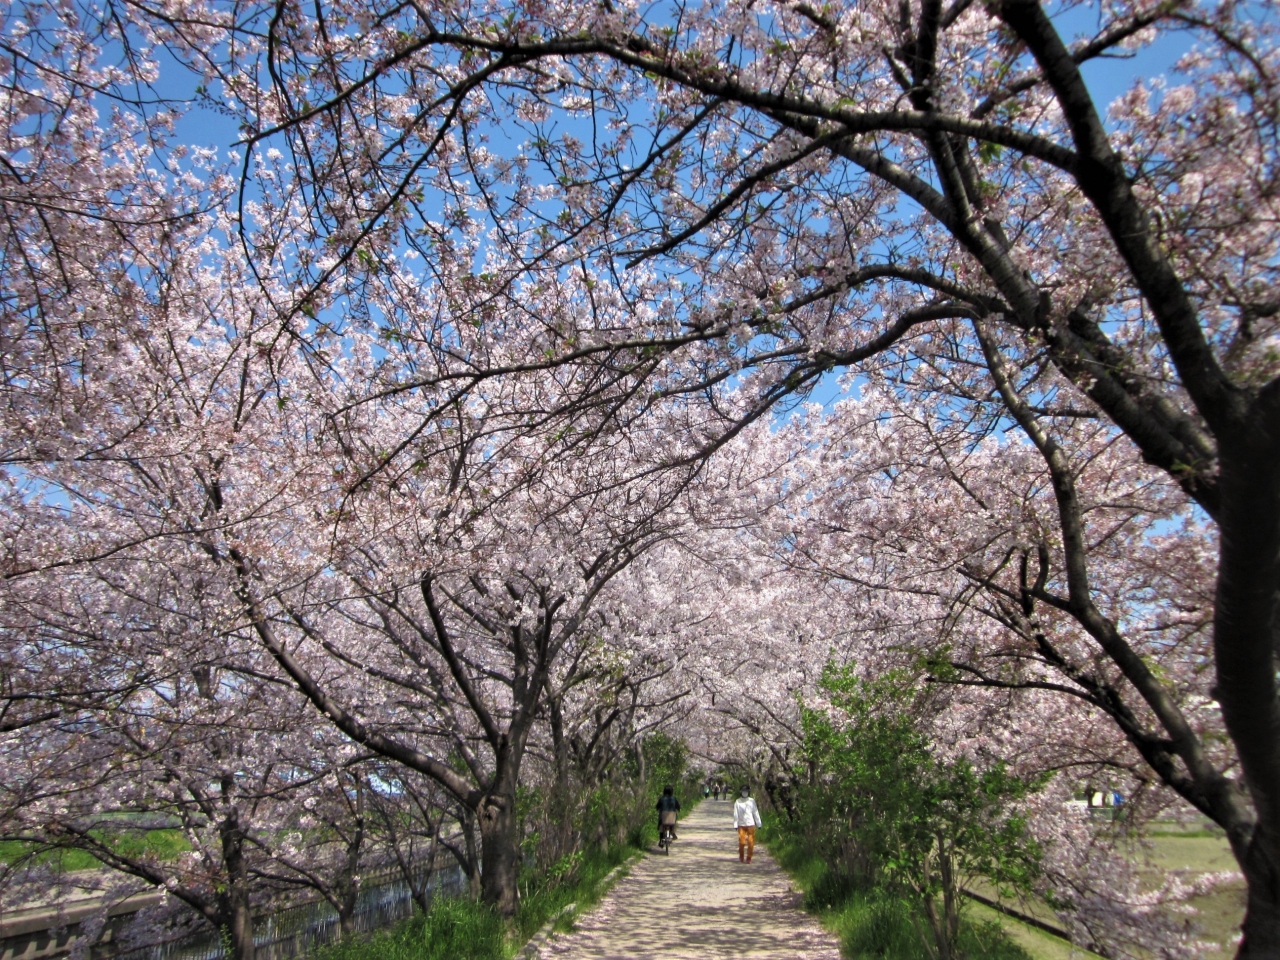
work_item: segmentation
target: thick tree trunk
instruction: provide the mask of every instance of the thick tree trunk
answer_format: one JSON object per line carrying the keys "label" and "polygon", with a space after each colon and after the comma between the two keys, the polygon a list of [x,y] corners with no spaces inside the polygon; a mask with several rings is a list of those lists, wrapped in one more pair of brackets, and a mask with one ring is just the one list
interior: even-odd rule
{"label": "thick tree trunk", "polygon": [[354,883],[350,883],[343,892],[338,908],[340,939],[344,940],[356,930],[354,925],[358,895],[358,888]]}
{"label": "thick tree trunk", "polygon": [[506,795],[491,795],[482,802],[478,817],[482,842],[481,861],[481,900],[492,906],[504,917],[514,916],[517,904],[517,883],[519,863],[519,848],[514,790]]}
{"label": "thick tree trunk", "polygon": [[256,950],[253,934],[253,924],[247,885],[233,873],[231,881],[219,897],[219,906],[217,923],[221,934],[229,944],[232,960],[255,960]]}
{"label": "thick tree trunk", "polygon": [[[220,897],[223,932],[229,940],[234,960],[255,960],[256,950],[253,935],[253,927],[249,896],[248,871],[244,856],[244,833],[238,822],[238,813],[232,806],[219,825],[220,840],[227,877],[227,887]],[[235,784],[229,777],[224,779],[222,786],[224,796],[232,794]]]}
{"label": "thick tree trunk", "polygon": [[229,915],[225,930],[230,942],[234,960],[256,960],[256,947],[254,942],[252,918],[247,897],[233,894]]}
{"label": "thick tree trunk", "polygon": [[1247,428],[1221,445],[1220,486],[1222,494],[1221,541],[1216,599],[1214,645],[1218,697],[1227,729],[1238,751],[1245,782],[1256,816],[1255,824],[1226,825],[1248,887],[1246,915],[1238,958],[1280,958],[1280,705],[1276,680],[1277,652],[1280,647],[1280,612],[1276,598],[1280,589],[1280,417],[1273,411],[1271,416],[1255,415]]}
{"label": "thick tree trunk", "polygon": [[1242,928],[1243,937],[1238,949],[1237,958],[1253,960],[1280,958],[1280,877],[1277,873],[1274,849],[1269,851],[1264,848],[1275,844],[1265,844],[1256,833],[1243,860],[1243,870],[1247,886],[1247,901],[1246,914]]}
{"label": "thick tree trunk", "polygon": [[548,705],[549,724],[552,735],[554,768],[554,778],[548,802],[549,816],[546,828],[552,842],[545,862],[552,862],[573,853],[577,846],[577,837],[575,831],[575,805],[571,782],[571,767],[568,743],[564,733],[563,713],[559,701],[551,700]]}

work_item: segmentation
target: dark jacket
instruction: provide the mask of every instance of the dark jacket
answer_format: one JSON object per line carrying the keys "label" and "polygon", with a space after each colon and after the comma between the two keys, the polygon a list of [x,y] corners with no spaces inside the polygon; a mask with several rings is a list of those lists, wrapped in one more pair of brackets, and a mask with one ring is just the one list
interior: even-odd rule
{"label": "dark jacket", "polygon": [[673,795],[669,796],[665,794],[659,798],[656,808],[659,813],[671,811],[679,811],[680,804],[677,798]]}

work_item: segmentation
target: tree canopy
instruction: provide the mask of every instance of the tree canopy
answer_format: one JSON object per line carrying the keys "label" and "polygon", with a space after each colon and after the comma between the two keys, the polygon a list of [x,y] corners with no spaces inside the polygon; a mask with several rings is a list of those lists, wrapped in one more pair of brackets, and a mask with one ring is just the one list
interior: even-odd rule
{"label": "tree canopy", "polygon": [[[1093,944],[1183,950],[1177,931],[1144,927],[1133,892],[1081,896],[1090,861],[1082,837],[1054,825],[1072,777],[1116,780],[1141,813],[1189,809],[1224,829],[1249,893],[1239,957],[1280,952],[1280,299],[1276,299],[1277,21],[1270,3],[808,2],[205,2],[51,4],[31,0],[3,12],[3,124],[0,128],[0,547],[5,823],[29,842],[100,844],[89,823],[113,810],[165,810],[204,838],[202,874],[119,857],[110,865],[171,892],[245,945],[253,876],[306,875],[341,901],[355,862],[278,850],[312,783],[331,811],[386,782],[477,834],[484,899],[509,914],[517,903],[521,786],[590,790],[654,729],[685,737],[710,762],[753,756],[775,784],[801,776],[802,708],[833,661],[919,689],[911,730],[949,752],[945,768],[1033,783],[1045,884]],[[1112,99],[1088,83],[1093,60],[1133,63],[1132,84]],[[1162,76],[1139,76],[1146,52],[1181,51]]]}

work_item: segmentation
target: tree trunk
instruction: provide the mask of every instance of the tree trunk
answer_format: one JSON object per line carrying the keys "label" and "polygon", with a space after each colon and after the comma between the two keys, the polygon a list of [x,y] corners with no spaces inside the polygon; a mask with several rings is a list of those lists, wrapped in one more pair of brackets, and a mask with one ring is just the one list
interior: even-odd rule
{"label": "tree trunk", "polygon": [[481,898],[483,902],[496,908],[503,917],[513,917],[517,903],[517,883],[519,863],[519,850],[514,791],[506,795],[489,795],[482,804],[478,816],[482,843],[481,858]]}
{"label": "tree trunk", "polygon": [[1236,957],[1240,960],[1260,960],[1280,957],[1280,878],[1277,874],[1274,856],[1266,851],[1256,833],[1243,860],[1243,870],[1247,886],[1247,900],[1246,913],[1242,928],[1242,938]]}
{"label": "tree trunk", "polygon": [[247,896],[238,895],[243,891],[236,891],[232,895],[228,920],[224,929],[229,939],[234,960],[256,960],[256,947],[254,941],[252,919]]}
{"label": "tree trunk", "polygon": [[550,700],[549,705],[549,725],[552,733],[554,768],[554,777],[547,807],[548,813],[546,827],[551,840],[551,847],[544,862],[553,862],[565,856],[571,855],[577,847],[577,837],[575,831],[575,805],[571,782],[569,747],[564,731],[563,714],[558,700]]}
{"label": "tree trunk", "polygon": [[475,824],[475,816],[469,809],[461,808],[459,822],[463,835],[463,855],[458,858],[456,848],[452,848],[463,870],[468,884],[468,893],[473,899],[481,898],[480,863]]}
{"label": "tree trunk", "polygon": [[354,922],[360,887],[359,876],[361,855],[365,836],[365,807],[364,778],[356,774],[352,779],[354,795],[353,807],[354,823],[347,840],[346,859],[337,885],[340,893],[340,901],[338,905],[340,936],[343,940],[354,931]]}
{"label": "tree trunk", "polygon": [[1276,599],[1280,581],[1280,414],[1268,417],[1255,416],[1247,429],[1222,444],[1220,463],[1221,508],[1219,565],[1215,608],[1214,647],[1217,676],[1216,694],[1228,732],[1236,746],[1256,818],[1254,824],[1225,824],[1248,887],[1247,908],[1238,958],[1280,958],[1280,710],[1276,678],[1277,651],[1280,646],[1280,613]]}
{"label": "tree trunk", "polygon": [[233,960],[255,960],[256,950],[253,934],[253,926],[247,885],[233,875],[231,880],[219,898],[218,920],[219,932],[226,940]]}
{"label": "tree trunk", "polygon": [[954,867],[954,861],[951,846],[939,836],[939,863],[942,886],[944,923],[948,957],[953,954],[958,940],[960,918],[957,886]]}
{"label": "tree trunk", "polygon": [[398,860],[401,865],[401,873],[409,887],[412,898],[418,910],[424,914],[428,912],[432,898],[431,883],[438,866],[437,860],[440,844],[438,832],[440,827],[436,827],[426,860],[426,872],[415,872],[414,861],[411,856],[408,863],[397,853]]}
{"label": "tree trunk", "polygon": [[933,955],[939,960],[951,960],[951,944],[946,934],[946,916],[940,916],[934,894],[930,889],[932,882],[932,862],[935,855],[932,851],[926,855],[922,866],[921,887],[923,906],[932,937],[934,950]]}
{"label": "tree trunk", "polygon": [[[229,938],[233,960],[255,960],[256,950],[253,935],[252,915],[250,908],[247,865],[244,858],[244,833],[238,822],[238,811],[231,805],[219,825],[219,836],[228,883],[219,899],[224,934]],[[221,785],[224,796],[231,794],[235,783],[227,776]]]}
{"label": "tree trunk", "polygon": [[338,908],[338,912],[340,939],[344,940],[355,931],[354,924],[358,895],[358,886],[354,883],[349,883],[343,892]]}

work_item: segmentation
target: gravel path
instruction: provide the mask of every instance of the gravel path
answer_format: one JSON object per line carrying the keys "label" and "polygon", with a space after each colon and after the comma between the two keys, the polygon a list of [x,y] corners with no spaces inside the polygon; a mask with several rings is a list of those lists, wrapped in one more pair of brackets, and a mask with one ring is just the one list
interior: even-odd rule
{"label": "gravel path", "polygon": [[541,951],[541,957],[558,960],[731,960],[839,960],[838,942],[801,909],[800,898],[773,859],[758,845],[752,865],[738,863],[731,802],[705,800],[678,827],[679,838],[668,857],[655,850],[639,862],[625,879],[617,883],[595,910],[579,919],[572,932],[554,937]]}

